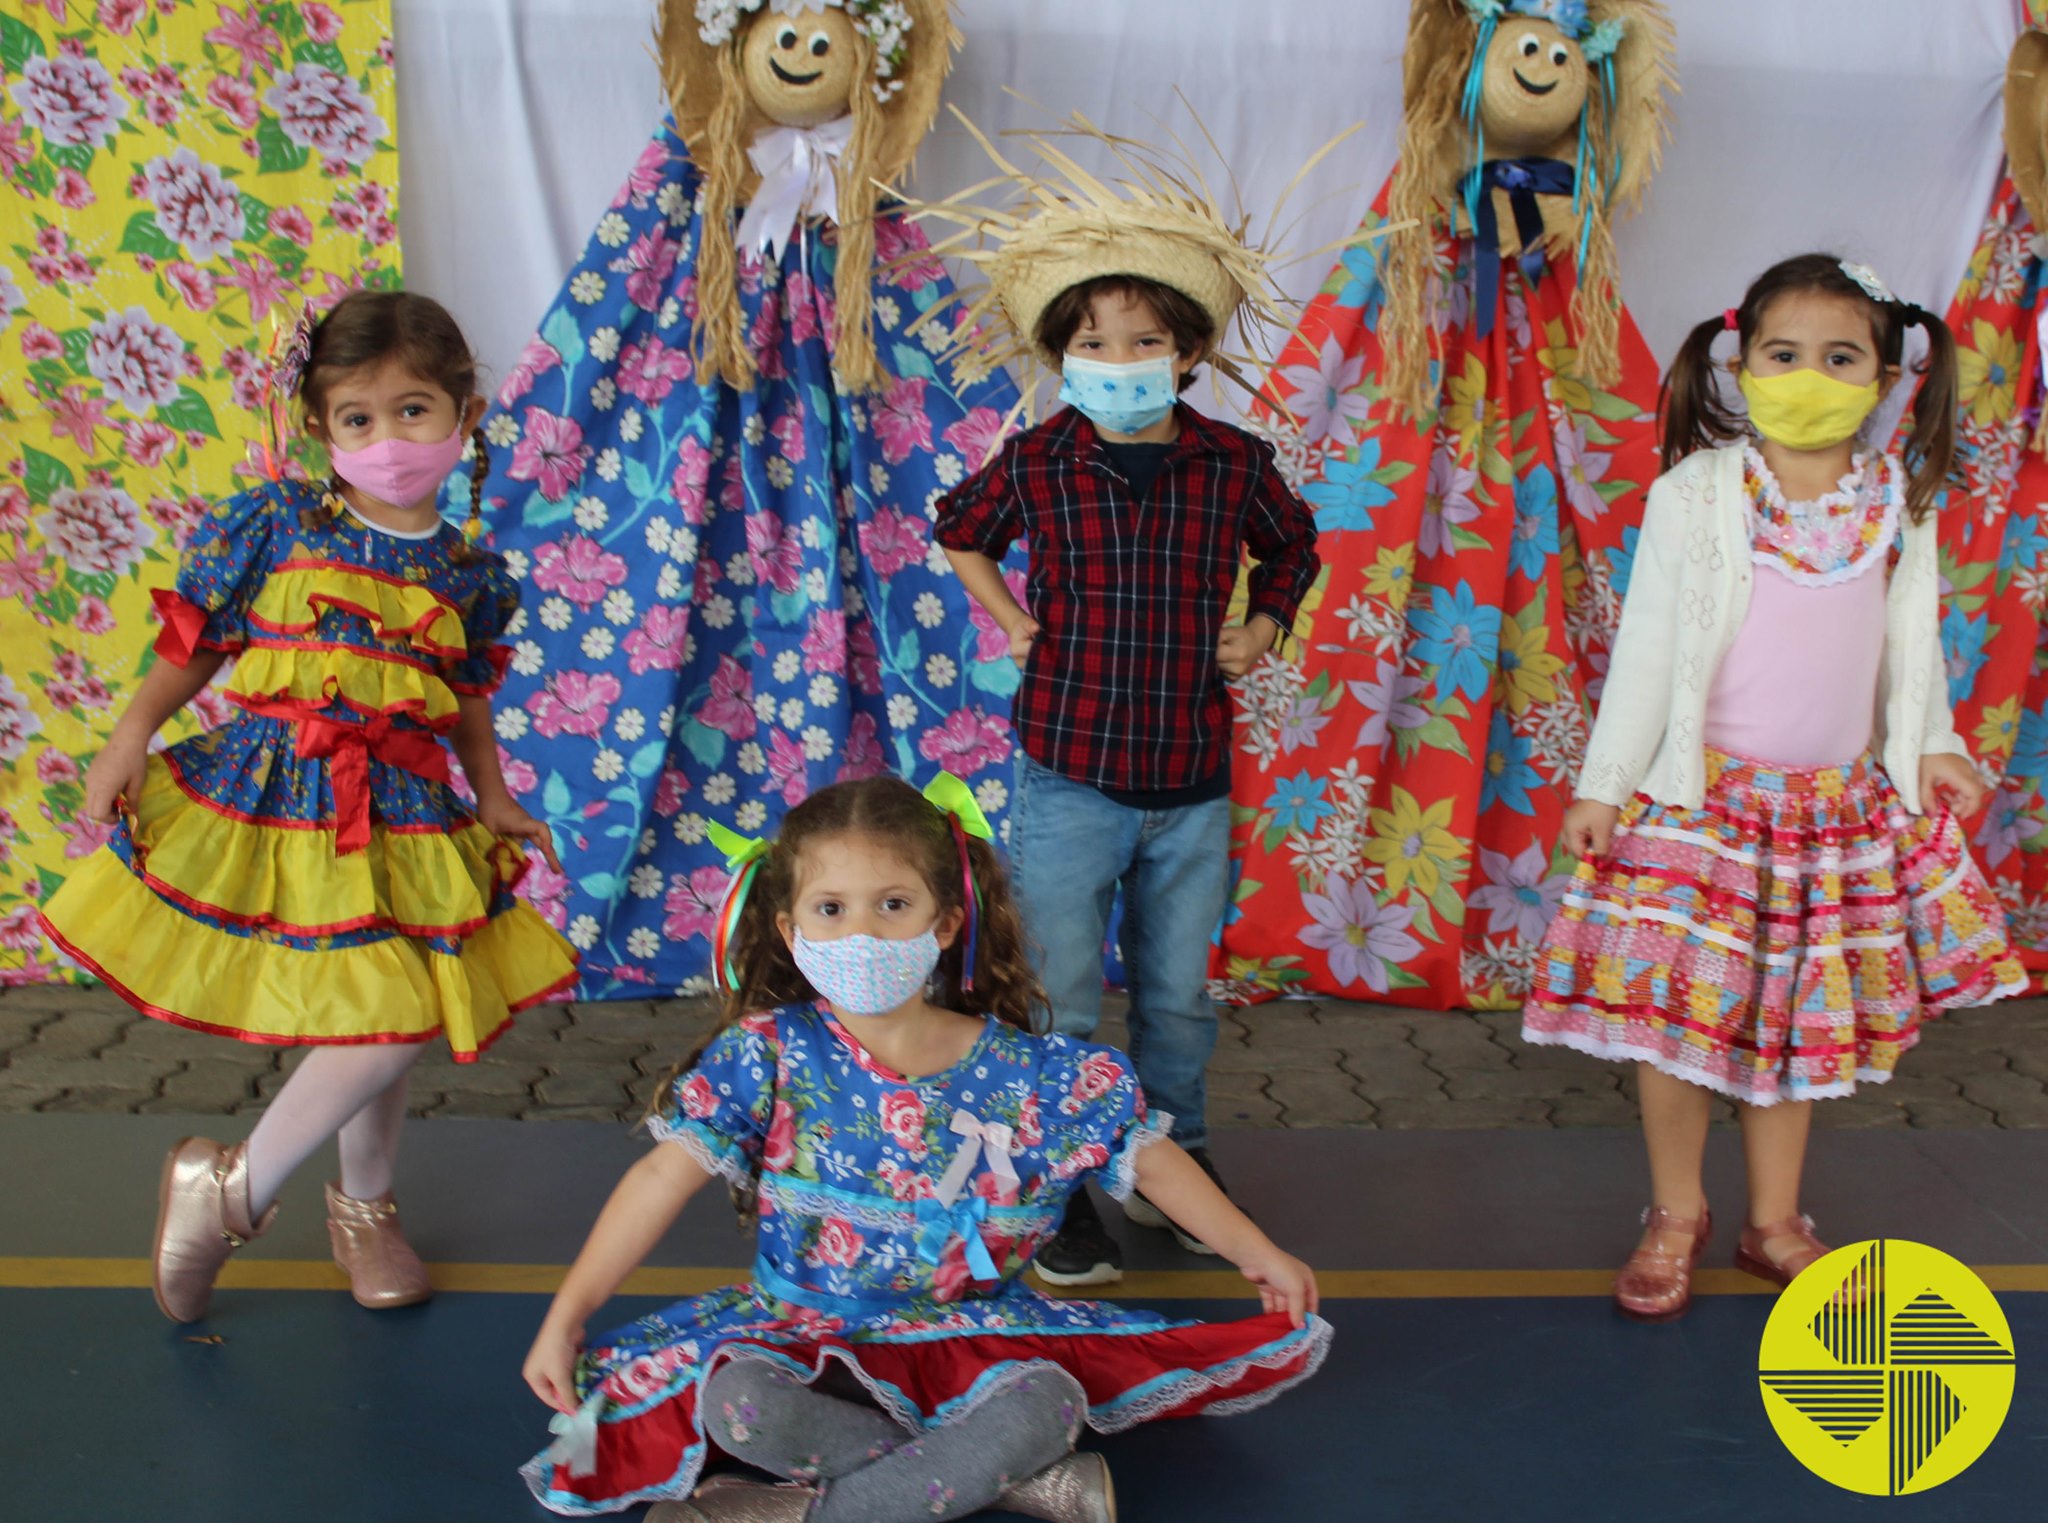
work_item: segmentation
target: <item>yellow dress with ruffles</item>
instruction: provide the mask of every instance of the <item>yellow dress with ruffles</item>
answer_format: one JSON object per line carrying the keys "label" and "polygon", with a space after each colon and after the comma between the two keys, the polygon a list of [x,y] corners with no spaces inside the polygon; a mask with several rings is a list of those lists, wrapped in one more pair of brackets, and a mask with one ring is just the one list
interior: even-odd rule
{"label": "yellow dress with ruffles", "polygon": [[270,483],[218,505],[192,535],[174,591],[157,595],[166,622],[157,655],[184,665],[203,649],[234,656],[223,690],[239,711],[229,724],[151,757],[143,790],[104,847],[67,880],[43,908],[44,929],[61,948],[146,1014],[200,1030],[275,1045],[421,1042],[443,1031],[456,1061],[473,1060],[522,1008],[566,991],[574,979],[575,951],[534,909],[514,896],[526,856],[478,823],[452,785],[445,737],[457,723],[461,698],[494,691],[505,654],[498,642],[518,607],[517,591],[498,556],[468,551],[452,526],[418,538],[376,529],[349,513],[325,514],[312,487]]}

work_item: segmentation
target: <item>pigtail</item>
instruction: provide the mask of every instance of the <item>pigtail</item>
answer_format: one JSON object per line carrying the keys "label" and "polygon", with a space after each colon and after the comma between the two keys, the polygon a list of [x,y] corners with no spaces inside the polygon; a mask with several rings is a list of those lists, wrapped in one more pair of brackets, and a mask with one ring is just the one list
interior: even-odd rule
{"label": "pigtail", "polygon": [[737,39],[717,53],[718,95],[703,138],[707,161],[702,168],[698,295],[699,318],[694,357],[701,381],[722,380],[740,390],[750,389],[756,374],[746,346],[738,284],[735,214],[739,189],[747,172],[744,131],[748,102]]}
{"label": "pigtail", "polygon": [[[967,937],[959,937],[941,958],[942,1003],[966,1013],[991,1016],[1021,1030],[1044,1030],[1050,1002],[1028,958],[1021,916],[1002,863],[990,845],[975,836],[965,838],[973,878],[980,895],[973,969],[966,969]],[[969,970],[972,974],[972,990],[965,987]]]}
{"label": "pigtail", "polygon": [[487,441],[480,425],[472,432],[470,443],[472,458],[469,483],[471,498],[460,539],[450,552],[451,561],[458,565],[468,565],[478,558],[484,527],[481,510],[484,487],[490,472]]}
{"label": "pigtail", "polygon": [[1662,470],[1668,471],[1690,454],[1742,436],[1746,425],[1722,400],[1711,351],[1715,341],[1731,328],[1726,316],[1700,322],[1689,332],[1662,383],[1659,401]]}
{"label": "pigtail", "polygon": [[1959,393],[1959,369],[1953,333],[1941,318],[1918,306],[1908,305],[1900,316],[1900,327],[1919,326],[1926,331],[1929,351],[1919,366],[1921,380],[1913,404],[1913,426],[1904,446],[1903,459],[1909,474],[1906,495],[1908,514],[1916,524],[1924,521],[1950,483],[1955,457],[1955,435]]}
{"label": "pigtail", "polygon": [[[844,388],[855,393],[880,389],[884,379],[876,357],[872,323],[873,279],[876,239],[876,187],[886,124],[883,107],[871,90],[856,85],[851,102],[853,130],[838,170],[838,226],[834,281],[836,308],[834,368]],[[855,79],[865,80],[874,76],[874,47],[865,33],[855,30]]]}

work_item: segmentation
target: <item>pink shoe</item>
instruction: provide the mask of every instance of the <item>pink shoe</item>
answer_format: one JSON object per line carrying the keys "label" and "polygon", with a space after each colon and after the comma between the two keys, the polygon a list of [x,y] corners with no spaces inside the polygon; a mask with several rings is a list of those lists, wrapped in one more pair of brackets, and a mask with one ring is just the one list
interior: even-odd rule
{"label": "pink shoe", "polygon": [[245,1143],[225,1148],[207,1138],[182,1138],[167,1154],[160,1179],[159,1212],[153,1246],[153,1287],[158,1308],[174,1322],[192,1323],[206,1316],[216,1276],[230,1255],[240,1246],[268,1230],[276,1215],[275,1203],[259,1222],[250,1217]]}
{"label": "pink shoe", "polygon": [[1616,1276],[1614,1299],[1617,1306],[1628,1317],[1645,1322],[1670,1321],[1684,1314],[1690,1305],[1692,1272],[1702,1256],[1711,1233],[1711,1213],[1703,1206],[1697,1220],[1681,1220],[1660,1206],[1646,1209],[1642,1216],[1646,1237],[1653,1233],[1690,1233],[1693,1238],[1689,1252],[1674,1253],[1659,1246],[1639,1245]]}
{"label": "pink shoe", "polygon": [[326,1186],[328,1225],[334,1262],[348,1275],[355,1300],[368,1309],[383,1309],[414,1305],[429,1299],[434,1292],[426,1270],[401,1230],[396,1204],[389,1192],[373,1200],[362,1200],[343,1195],[335,1182]]}
{"label": "pink shoe", "polygon": [[[1733,1260],[1736,1268],[1781,1287],[1789,1286],[1794,1278],[1831,1250],[1815,1236],[1813,1220],[1803,1214],[1761,1227],[1745,1225]],[[1801,1243],[1781,1260],[1773,1260],[1764,1251],[1764,1242],[1776,1238],[1797,1238]]]}

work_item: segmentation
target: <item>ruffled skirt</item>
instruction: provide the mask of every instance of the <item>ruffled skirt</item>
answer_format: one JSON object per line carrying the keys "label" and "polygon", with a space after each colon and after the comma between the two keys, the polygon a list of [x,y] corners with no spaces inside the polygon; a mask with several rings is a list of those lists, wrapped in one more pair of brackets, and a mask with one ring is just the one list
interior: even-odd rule
{"label": "ruffled skirt", "polygon": [[585,1355],[577,1377],[585,1427],[594,1423],[594,1470],[579,1474],[543,1453],[521,1470],[538,1500],[558,1512],[587,1515],[692,1493],[716,1439],[715,1425],[698,1408],[703,1384],[718,1367],[733,1359],[765,1359],[814,1383],[835,1370],[853,1378],[880,1407],[909,1427],[928,1428],[973,1407],[1003,1371],[1024,1363],[1053,1363],[1071,1372],[1088,1394],[1090,1427],[1112,1433],[1151,1419],[1244,1410],[1262,1404],[1312,1374],[1324,1359],[1333,1329],[1314,1316],[1299,1330],[1277,1313],[1224,1323],[1181,1321],[1100,1302],[1052,1299],[1012,1280],[994,1295],[956,1302],[940,1321],[849,1320],[772,1298],[747,1285],[694,1297],[620,1330]]}
{"label": "ruffled skirt", "polygon": [[1927,1014],[2022,994],[2026,979],[2008,944],[2003,913],[1982,879],[1953,816],[1912,816],[1874,759],[1847,767],[1789,770],[1709,752],[1706,805],[1696,810],[1663,805],[1639,794],[1625,810],[1606,860],[1582,862],[1543,943],[1523,1021],[1523,1039],[1641,1063],[1755,1105],[1835,1097],[1889,1077]]}
{"label": "ruffled skirt", "polygon": [[443,1031],[458,1062],[470,1059],[508,1024],[513,1012],[565,990],[574,979],[575,954],[567,942],[512,890],[526,867],[522,853],[475,823],[448,785],[370,760],[368,782],[376,807],[367,847],[338,853],[328,762],[297,756],[293,724],[246,713],[225,727],[152,756],[137,809],[43,907],[43,926],[56,945],[146,1014],[189,1027],[260,1043],[288,1045],[427,1041]]}

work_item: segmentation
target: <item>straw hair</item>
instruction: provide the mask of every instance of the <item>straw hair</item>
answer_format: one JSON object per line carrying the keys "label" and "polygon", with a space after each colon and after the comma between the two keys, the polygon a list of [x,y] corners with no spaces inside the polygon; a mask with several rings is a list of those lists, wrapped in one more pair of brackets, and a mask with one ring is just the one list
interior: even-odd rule
{"label": "straw hair", "polygon": [[2004,133],[2009,172],[2037,232],[2048,227],[2048,34],[2032,29],[2022,32],[2011,50],[2004,88]]}
{"label": "straw hair", "polygon": [[[732,235],[737,212],[759,188],[746,147],[772,123],[750,99],[743,75],[740,52],[749,27],[771,12],[758,12],[722,46],[706,45],[699,33],[694,0],[664,0],[657,39],[676,127],[701,173],[701,220],[706,233],[699,256],[697,363],[701,376],[749,390],[755,378],[737,291],[737,255]],[[941,91],[961,38],[948,0],[904,0],[914,22],[908,35],[909,56],[894,76],[903,86],[888,102],[878,102],[866,82],[874,77],[874,46],[862,32],[853,34],[856,82],[849,105],[854,131],[838,165],[839,203],[834,368],[839,384],[849,391],[874,391],[886,382],[874,349],[871,318],[875,202],[909,172],[917,150],[936,118]]]}
{"label": "straw hair", "polygon": [[[1414,224],[1388,236],[1381,258],[1387,298],[1379,328],[1387,354],[1384,390],[1406,414],[1419,419],[1431,412],[1431,286],[1450,277],[1436,255],[1436,241],[1444,227],[1456,225],[1464,178],[1472,166],[1472,141],[1460,107],[1478,41],[1478,27],[1462,0],[1413,0],[1404,66],[1404,119],[1399,161],[1389,189],[1390,219]],[[1589,84],[1586,106],[1591,163],[1620,165],[1611,197],[1602,185],[1584,187],[1584,224],[1567,198],[1545,198],[1546,225],[1553,258],[1573,253],[1583,232],[1586,250],[1569,313],[1577,332],[1577,374],[1593,386],[1609,387],[1618,375],[1620,318],[1612,222],[1615,213],[1636,203],[1661,162],[1669,93],[1675,90],[1673,25],[1662,0],[1588,0],[1592,22],[1620,21],[1626,30],[1615,58],[1615,98],[1611,108],[1597,79]]]}
{"label": "straw hair", "polygon": [[[1039,318],[1061,292],[1098,276],[1131,276],[1152,280],[1189,296],[1211,317],[1215,336],[1203,360],[1247,392],[1256,390],[1260,330],[1289,326],[1271,271],[1275,258],[1239,204],[1226,209],[1176,137],[1172,153],[1101,130],[1077,111],[1052,131],[1016,133],[1044,166],[1036,174],[1013,163],[955,107],[953,113],[989,155],[997,176],[942,202],[908,202],[912,215],[956,227],[932,249],[980,268],[987,285],[956,320],[959,340],[950,354],[959,380],[972,383],[1000,367],[1034,357],[1057,371],[1062,357],[1038,347]],[[1117,167],[1106,177],[1090,172],[1055,139],[1082,140],[1106,148]],[[1349,131],[1316,152],[1288,189],[1347,136]],[[976,200],[992,192],[1008,192],[999,204]]]}

